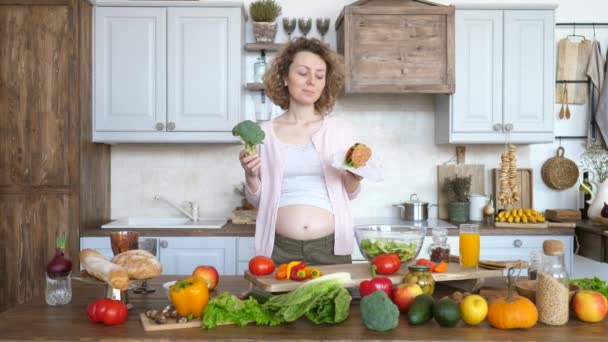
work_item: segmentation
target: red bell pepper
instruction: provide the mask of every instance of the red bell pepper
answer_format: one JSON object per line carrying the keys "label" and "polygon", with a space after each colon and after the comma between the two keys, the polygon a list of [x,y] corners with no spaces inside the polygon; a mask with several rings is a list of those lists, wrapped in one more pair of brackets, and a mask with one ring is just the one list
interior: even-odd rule
{"label": "red bell pepper", "polygon": [[359,286],[359,290],[361,298],[371,294],[376,291],[382,291],[386,293],[388,297],[392,300],[393,296],[393,289],[392,282],[389,278],[383,277],[375,278],[368,280],[362,281]]}
{"label": "red bell pepper", "polygon": [[430,270],[431,273],[435,271],[436,264],[433,262],[424,258],[423,258],[416,260],[416,265],[422,265],[429,266]]}
{"label": "red bell pepper", "polygon": [[399,256],[396,254],[380,254],[373,258],[371,265],[372,265],[372,277],[375,277],[376,273],[384,275],[390,275],[394,273],[399,270],[401,266],[401,262]]}

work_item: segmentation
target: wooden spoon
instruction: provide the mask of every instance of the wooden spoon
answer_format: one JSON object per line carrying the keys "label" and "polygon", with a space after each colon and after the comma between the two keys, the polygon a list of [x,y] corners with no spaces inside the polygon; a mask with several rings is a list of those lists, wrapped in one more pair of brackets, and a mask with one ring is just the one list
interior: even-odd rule
{"label": "wooden spoon", "polygon": [[564,97],[565,99],[564,90],[566,89],[566,85],[564,83],[564,87],[562,91],[562,103],[561,108],[559,113],[559,117],[560,119],[564,119],[565,114],[564,103]]}
{"label": "wooden spoon", "polygon": [[565,89],[565,101],[566,105],[565,118],[570,120],[571,114],[568,103],[568,97],[567,86]]}

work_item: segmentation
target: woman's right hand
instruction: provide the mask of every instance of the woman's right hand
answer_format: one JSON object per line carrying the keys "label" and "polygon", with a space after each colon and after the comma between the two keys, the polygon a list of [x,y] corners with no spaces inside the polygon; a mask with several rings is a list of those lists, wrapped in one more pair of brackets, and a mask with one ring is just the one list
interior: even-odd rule
{"label": "woman's right hand", "polygon": [[259,172],[261,165],[261,160],[258,154],[250,155],[246,149],[244,149],[239,153],[239,157],[241,165],[245,172],[246,178],[259,178]]}

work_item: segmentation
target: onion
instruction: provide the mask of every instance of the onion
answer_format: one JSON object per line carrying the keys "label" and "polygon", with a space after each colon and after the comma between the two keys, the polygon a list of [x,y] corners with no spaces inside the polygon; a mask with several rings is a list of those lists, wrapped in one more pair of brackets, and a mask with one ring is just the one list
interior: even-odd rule
{"label": "onion", "polygon": [[62,233],[57,239],[55,255],[52,260],[48,264],[46,270],[47,273],[50,278],[66,277],[71,271],[72,263],[69,259],[64,256],[64,252],[66,241],[65,233]]}

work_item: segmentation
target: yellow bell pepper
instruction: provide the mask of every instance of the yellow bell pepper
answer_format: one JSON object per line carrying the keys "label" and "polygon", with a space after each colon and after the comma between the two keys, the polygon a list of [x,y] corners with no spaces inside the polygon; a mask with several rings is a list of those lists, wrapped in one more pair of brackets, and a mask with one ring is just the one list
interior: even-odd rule
{"label": "yellow bell pepper", "polygon": [[208,303],[209,297],[209,292],[207,284],[204,278],[200,277],[188,277],[187,279],[181,280],[170,286],[170,297],[175,307],[178,314],[183,317],[187,317],[191,319],[200,317],[204,311]]}
{"label": "yellow bell pepper", "polygon": [[286,274],[286,278],[287,280],[291,279],[291,274],[292,268],[301,264],[301,262],[299,261],[292,261],[287,264]]}

